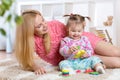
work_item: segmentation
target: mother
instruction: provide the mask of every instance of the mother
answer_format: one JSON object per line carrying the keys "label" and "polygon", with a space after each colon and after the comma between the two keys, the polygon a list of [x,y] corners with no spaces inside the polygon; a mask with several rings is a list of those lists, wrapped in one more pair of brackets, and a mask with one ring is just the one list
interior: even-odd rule
{"label": "mother", "polygon": [[[16,56],[20,64],[24,69],[28,70],[32,70],[37,74],[42,74],[46,73],[46,69],[45,71],[44,67],[37,65],[37,62],[36,64],[34,56],[35,52],[36,52],[41,59],[44,60],[49,63],[53,65],[58,65],[58,64],[63,58],[63,57],[59,55],[59,45],[60,41],[66,34],[66,30],[64,24],[63,24],[58,21],[54,21],[46,22],[43,17],[39,12],[34,10],[30,10],[30,11],[23,12],[22,17],[23,15],[23,23],[18,28],[17,26],[16,35],[16,39],[15,50]],[[99,38],[95,36],[95,35],[85,31],[83,35],[88,37],[94,49],[96,55],[100,57],[103,61],[105,65],[109,68],[120,68],[120,49],[117,47],[103,41]]]}

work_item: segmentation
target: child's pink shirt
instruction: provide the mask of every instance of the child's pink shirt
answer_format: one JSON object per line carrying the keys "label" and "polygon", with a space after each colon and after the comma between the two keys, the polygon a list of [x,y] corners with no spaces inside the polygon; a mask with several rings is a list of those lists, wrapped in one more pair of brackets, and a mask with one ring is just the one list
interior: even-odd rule
{"label": "child's pink shirt", "polygon": [[48,26],[51,40],[51,48],[50,53],[46,54],[44,45],[43,38],[39,37],[35,35],[35,48],[36,52],[40,57],[41,58],[49,63],[51,63],[53,65],[58,65],[58,64],[62,59],[63,61],[63,58],[59,53],[60,42],[63,37],[65,37],[66,31],[64,24],[58,21],[55,20],[53,21],[48,22]]}

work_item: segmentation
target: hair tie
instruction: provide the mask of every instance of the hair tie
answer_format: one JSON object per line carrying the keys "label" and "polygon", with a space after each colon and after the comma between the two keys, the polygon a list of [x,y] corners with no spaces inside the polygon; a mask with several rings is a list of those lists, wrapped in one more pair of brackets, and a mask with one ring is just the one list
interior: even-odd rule
{"label": "hair tie", "polygon": [[75,14],[71,13],[70,16],[73,16]]}
{"label": "hair tie", "polygon": [[69,14],[72,15],[73,15],[73,13]]}

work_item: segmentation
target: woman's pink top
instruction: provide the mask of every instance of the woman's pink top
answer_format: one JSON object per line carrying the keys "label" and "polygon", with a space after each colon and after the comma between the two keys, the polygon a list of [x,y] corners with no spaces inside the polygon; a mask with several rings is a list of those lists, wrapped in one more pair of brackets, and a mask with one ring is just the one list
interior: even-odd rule
{"label": "woman's pink top", "polygon": [[65,37],[66,31],[64,24],[58,21],[54,20],[49,22],[48,21],[48,26],[51,39],[51,48],[50,53],[46,54],[45,52],[44,41],[43,43],[43,38],[39,37],[35,35],[35,46],[36,52],[40,57],[41,58],[49,63],[53,64],[54,65],[58,65],[58,64],[62,59],[63,61],[63,58],[59,53],[60,42],[63,37]]}

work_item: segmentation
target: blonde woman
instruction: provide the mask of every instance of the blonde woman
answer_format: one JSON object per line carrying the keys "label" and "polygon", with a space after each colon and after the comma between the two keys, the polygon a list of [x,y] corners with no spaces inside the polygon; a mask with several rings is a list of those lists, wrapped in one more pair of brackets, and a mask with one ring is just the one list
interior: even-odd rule
{"label": "blonde woman", "polygon": [[31,70],[35,71],[36,74],[42,74],[46,72],[43,67],[37,65],[34,61],[34,56],[33,58],[34,52],[37,52],[38,56],[40,56],[40,58],[56,66],[63,58],[63,57],[59,55],[59,43],[62,37],[63,38],[65,35],[65,26],[61,23],[57,21],[51,21],[46,23],[46,22],[42,16],[39,12],[34,10],[29,10],[31,11],[27,11],[22,14],[23,17],[23,21],[22,25],[17,27],[16,36],[16,43],[15,50],[16,56],[19,62],[24,69]]}
{"label": "blonde woman", "polygon": [[[37,74],[42,74],[46,73],[46,72],[45,68],[40,65],[37,65],[37,64],[34,57],[35,51],[39,57],[43,60],[53,65],[58,65],[58,64],[63,58],[59,53],[59,47],[61,39],[66,36],[66,29],[64,25],[58,21],[54,21],[46,22],[41,14],[37,11],[33,10],[31,10],[23,12],[22,17],[23,15],[23,21],[22,25],[18,26],[16,30],[16,39],[15,50],[16,56],[21,66],[22,67],[26,70],[31,70],[35,72]],[[105,65],[110,68],[119,67],[120,67],[120,49],[103,41],[97,37],[93,34],[86,32],[84,32],[84,36],[88,37],[93,48],[96,54],[97,55],[101,58]]]}

